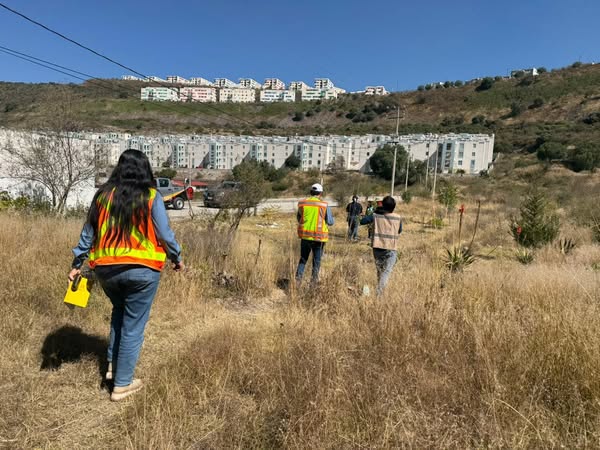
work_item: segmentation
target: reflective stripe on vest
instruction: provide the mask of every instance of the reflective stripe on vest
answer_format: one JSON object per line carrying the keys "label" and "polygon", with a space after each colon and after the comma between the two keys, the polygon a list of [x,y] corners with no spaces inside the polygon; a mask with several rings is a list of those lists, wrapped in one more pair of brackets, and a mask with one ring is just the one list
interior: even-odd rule
{"label": "reflective stripe on vest", "polygon": [[400,216],[396,214],[374,214],[374,227],[372,239],[372,247],[374,248],[390,250],[396,250],[399,235],[398,231],[402,220]]}
{"label": "reflective stripe on vest", "polygon": [[110,212],[114,190],[107,198],[100,196],[97,200],[97,205],[99,209],[98,235],[95,240],[94,246],[91,250],[89,258],[89,264],[92,268],[98,265],[133,264],[146,266],[156,270],[162,270],[166,259],[166,254],[156,236],[153,223],[151,218],[153,201],[156,196],[156,189],[150,189],[148,205],[148,214],[147,235],[138,227],[134,225],[129,236],[132,244],[127,244],[126,239],[116,242],[107,243],[107,235],[111,218]]}
{"label": "reflective stripe on vest", "polygon": [[309,240],[324,242],[328,242],[328,226],[326,221],[327,209],[328,204],[317,197],[310,197],[298,203],[300,218],[297,230],[299,238]]}

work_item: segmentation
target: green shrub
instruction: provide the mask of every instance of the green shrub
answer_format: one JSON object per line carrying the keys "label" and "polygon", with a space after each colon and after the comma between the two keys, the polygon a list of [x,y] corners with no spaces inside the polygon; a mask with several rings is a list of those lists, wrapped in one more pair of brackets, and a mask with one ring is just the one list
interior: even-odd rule
{"label": "green shrub", "polygon": [[406,190],[407,191],[402,192],[401,197],[403,202],[407,204],[410,203],[413,197],[412,193],[410,191]]}
{"label": "green shrub", "polygon": [[542,246],[555,240],[559,232],[560,228],[559,218],[550,207],[546,199],[542,193],[538,191],[534,191],[523,200],[520,209],[520,217],[512,219],[511,232],[517,244],[529,248],[537,248]]}
{"label": "green shrub", "polygon": [[545,142],[538,148],[536,152],[538,159],[550,161],[551,160],[561,160],[566,158],[567,154],[567,148],[563,144],[556,142]]}

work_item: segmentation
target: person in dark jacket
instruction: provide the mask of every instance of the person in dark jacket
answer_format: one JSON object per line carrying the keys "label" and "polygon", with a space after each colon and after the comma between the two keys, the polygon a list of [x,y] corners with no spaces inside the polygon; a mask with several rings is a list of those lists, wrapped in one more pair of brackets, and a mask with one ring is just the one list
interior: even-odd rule
{"label": "person in dark jacket", "polygon": [[348,232],[348,239],[356,241],[358,240],[358,230],[360,217],[363,210],[362,205],[358,202],[358,198],[355,194],[352,198],[352,202],[347,205],[346,210],[347,214]]}

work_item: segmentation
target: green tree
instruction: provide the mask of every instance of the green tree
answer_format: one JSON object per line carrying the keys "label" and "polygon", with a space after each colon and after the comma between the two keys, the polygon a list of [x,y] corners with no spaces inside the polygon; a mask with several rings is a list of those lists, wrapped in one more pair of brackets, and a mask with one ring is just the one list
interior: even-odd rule
{"label": "green tree", "polygon": [[462,80],[457,80],[454,82],[454,86],[459,87],[463,86],[463,84],[464,84]]}
{"label": "green tree", "polygon": [[483,91],[488,90],[492,88],[494,84],[494,79],[490,77],[485,77],[487,78],[484,78],[476,89],[476,91]]}
{"label": "green tree", "polygon": [[549,141],[544,143],[538,148],[536,153],[539,160],[544,160],[548,161],[555,160],[561,160],[567,158],[567,150],[565,146],[561,143]]}
{"label": "green tree", "polygon": [[292,119],[294,121],[298,122],[304,120],[305,115],[304,114],[304,113],[300,111],[296,111]]}
{"label": "green tree", "polygon": [[419,85],[417,89],[419,91],[423,91],[425,90],[425,86],[423,85]]}
{"label": "green tree", "polygon": [[292,152],[286,159],[284,163],[284,166],[292,170],[296,170],[300,168],[301,166],[301,159],[293,153]]}
{"label": "green tree", "polygon": [[546,67],[541,67],[537,69],[538,73],[538,74],[542,74],[547,72],[547,71]]}
{"label": "green tree", "polygon": [[446,207],[446,213],[448,214],[449,211],[455,207],[458,201],[458,189],[453,183],[448,181],[443,184],[439,191],[437,198],[438,202]]}
{"label": "green tree", "polygon": [[[376,176],[390,181],[392,177],[394,155],[394,145],[388,144],[376,150],[369,160],[371,169]],[[407,159],[409,156],[403,146],[399,145],[397,147],[395,184],[402,184],[406,182],[406,177]],[[426,165],[424,162],[417,160],[410,160],[408,163],[408,184],[411,185],[415,183],[425,175]]]}
{"label": "green tree", "polygon": [[155,177],[160,177],[172,179],[173,178],[177,175],[177,170],[170,168],[163,168],[155,173]]}
{"label": "green tree", "polygon": [[521,246],[537,248],[542,246],[555,240],[558,235],[560,227],[559,217],[555,214],[542,193],[536,190],[526,197],[520,207],[520,217],[513,218],[511,226],[511,233],[516,242]]}
{"label": "green tree", "polygon": [[577,148],[572,151],[572,161],[574,171],[589,170],[593,170],[600,167],[600,148],[598,144],[586,143],[577,146]]}
{"label": "green tree", "polygon": [[539,108],[543,106],[544,105],[544,101],[543,99],[538,97],[539,98],[535,98],[532,103],[529,107],[531,109]]}

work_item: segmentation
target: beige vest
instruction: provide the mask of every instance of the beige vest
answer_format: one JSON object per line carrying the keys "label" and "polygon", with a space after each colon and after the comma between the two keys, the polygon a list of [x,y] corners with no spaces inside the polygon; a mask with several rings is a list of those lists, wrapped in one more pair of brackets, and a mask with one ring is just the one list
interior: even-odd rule
{"label": "beige vest", "polygon": [[398,231],[402,220],[399,215],[391,213],[392,214],[374,214],[374,231],[372,239],[372,247],[380,249],[393,250],[397,250],[397,243],[399,235]]}

